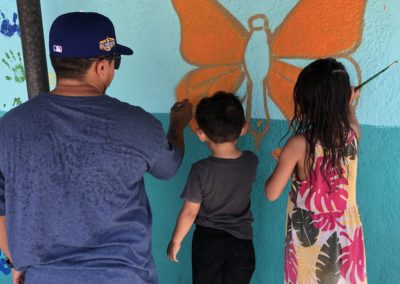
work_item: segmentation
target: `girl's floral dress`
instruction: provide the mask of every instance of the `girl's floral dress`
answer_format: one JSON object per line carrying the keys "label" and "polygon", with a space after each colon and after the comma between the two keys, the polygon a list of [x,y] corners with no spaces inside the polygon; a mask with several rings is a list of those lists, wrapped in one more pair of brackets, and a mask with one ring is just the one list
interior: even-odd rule
{"label": "girl's floral dress", "polygon": [[357,149],[357,140],[353,131],[350,131],[349,138],[346,145],[346,160],[342,167],[342,175],[338,175],[336,171],[325,166],[321,166],[323,158],[323,151],[321,146],[317,145],[315,149],[315,160],[311,177],[301,181],[294,174],[288,203],[284,263],[285,283],[313,284],[318,283],[328,284],[339,283],[367,283],[363,230],[356,202]]}

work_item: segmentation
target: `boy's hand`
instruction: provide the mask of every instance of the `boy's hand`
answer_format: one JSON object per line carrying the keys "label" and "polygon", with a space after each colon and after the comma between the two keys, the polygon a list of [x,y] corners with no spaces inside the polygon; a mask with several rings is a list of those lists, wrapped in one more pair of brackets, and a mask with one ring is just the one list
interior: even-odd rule
{"label": "boy's hand", "polygon": [[178,262],[179,262],[177,258],[176,258],[179,251],[181,247],[181,244],[174,243],[173,241],[170,241],[169,246],[168,244],[167,254],[171,261]]}
{"label": "boy's hand", "polygon": [[186,99],[180,102],[177,102],[172,106],[170,116],[170,120],[171,124],[174,128],[181,129],[185,128],[192,118],[193,111],[192,113],[193,105]]}

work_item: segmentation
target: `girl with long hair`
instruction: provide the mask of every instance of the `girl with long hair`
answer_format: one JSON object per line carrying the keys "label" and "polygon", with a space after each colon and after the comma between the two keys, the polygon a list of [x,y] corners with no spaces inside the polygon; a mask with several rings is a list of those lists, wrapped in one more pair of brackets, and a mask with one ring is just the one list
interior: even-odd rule
{"label": "girl with long hair", "polygon": [[358,144],[360,137],[360,128],[355,113],[354,100],[359,97],[359,92],[354,92],[351,87],[348,74],[342,64],[333,58],[315,60],[302,70],[294,87],[295,112],[290,127],[294,133],[281,150],[276,168],[265,184],[265,194],[271,202],[280,196],[289,178],[292,177],[291,188],[288,199],[284,263],[285,283],[367,283],[363,231],[356,201],[356,185]]}

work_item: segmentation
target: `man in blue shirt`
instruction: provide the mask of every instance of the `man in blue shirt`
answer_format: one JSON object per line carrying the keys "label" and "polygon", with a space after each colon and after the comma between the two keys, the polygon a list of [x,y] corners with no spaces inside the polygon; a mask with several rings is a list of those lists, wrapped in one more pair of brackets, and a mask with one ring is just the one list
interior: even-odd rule
{"label": "man in blue shirt", "polygon": [[160,179],[170,179],[179,168],[184,153],[183,130],[192,117],[192,105],[186,101],[177,103],[172,107],[170,128],[166,137],[159,121],[139,107],[124,103],[105,94],[106,89],[113,81],[114,69],[118,69],[122,55],[131,55],[133,50],[117,43],[112,22],[101,14],[80,12],[61,15],[55,20],[50,31],[49,44],[51,60],[58,79],[56,88],[49,93],[39,95],[4,115],[0,121],[0,245],[15,269],[13,275],[15,283],[55,284],[96,283],[130,284],[135,283],[157,283],[157,276],[151,254],[151,213],[142,176],[147,172]]}

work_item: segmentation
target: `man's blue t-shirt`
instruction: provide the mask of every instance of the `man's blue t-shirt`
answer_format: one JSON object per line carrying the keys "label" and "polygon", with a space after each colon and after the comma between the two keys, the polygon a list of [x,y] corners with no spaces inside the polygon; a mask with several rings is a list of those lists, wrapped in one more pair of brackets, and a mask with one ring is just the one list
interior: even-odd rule
{"label": "man's blue t-shirt", "polygon": [[160,122],[142,109],[119,101],[106,95],[90,97],[76,97],[42,94],[7,113],[0,119],[0,215],[6,215],[9,246],[16,269],[26,271],[26,283],[73,283],[98,284],[153,283],[158,281],[151,254],[151,213],[142,176],[147,172],[158,178],[164,179],[172,177],[176,173],[181,161],[181,155],[167,140]]}

